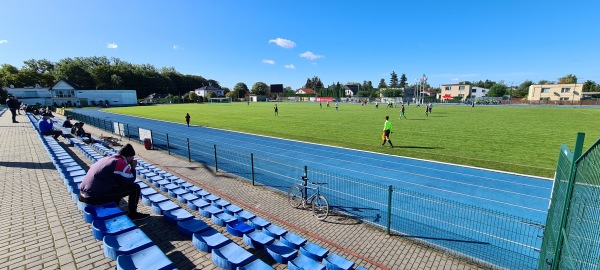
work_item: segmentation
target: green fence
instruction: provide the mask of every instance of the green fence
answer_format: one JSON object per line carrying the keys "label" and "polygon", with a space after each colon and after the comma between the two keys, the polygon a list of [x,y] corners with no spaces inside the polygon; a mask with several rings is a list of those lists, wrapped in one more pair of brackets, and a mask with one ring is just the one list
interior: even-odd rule
{"label": "green fence", "polygon": [[585,153],[581,154],[584,137],[580,132],[576,144],[575,150],[572,154],[564,144],[560,153],[552,196],[542,248],[537,269],[600,269],[600,140],[596,141]]}
{"label": "green fence", "polygon": [[[334,211],[381,228],[389,234],[414,240],[485,264],[511,269],[533,269],[537,265],[543,225],[527,219],[402,188],[393,186],[389,186],[313,167],[307,169],[307,176],[311,181],[328,183],[321,189]],[[291,185],[301,183],[301,177],[305,172],[305,164],[289,164],[267,156],[261,156],[199,141],[193,141],[176,133],[168,134],[152,130],[152,140],[154,147],[222,171],[239,176],[257,185],[261,185],[285,193]],[[66,114],[113,134],[113,122],[73,112],[67,110]],[[139,142],[138,126],[123,124],[122,136]]]}

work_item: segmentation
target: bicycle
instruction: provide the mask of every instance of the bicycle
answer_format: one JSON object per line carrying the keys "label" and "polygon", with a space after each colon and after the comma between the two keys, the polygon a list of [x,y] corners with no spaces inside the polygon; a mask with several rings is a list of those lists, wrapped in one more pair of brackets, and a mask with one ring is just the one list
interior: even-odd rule
{"label": "bicycle", "polygon": [[[312,209],[313,214],[318,220],[322,220],[326,219],[329,213],[329,204],[326,198],[321,194],[320,189],[321,186],[328,183],[323,183],[311,182],[310,184],[315,187],[307,187],[308,179],[305,175],[302,178],[305,184],[301,185],[294,185],[289,189],[288,194],[288,202],[292,207],[297,208],[301,206],[305,209],[309,202]],[[309,197],[308,195],[308,189],[315,190]]]}

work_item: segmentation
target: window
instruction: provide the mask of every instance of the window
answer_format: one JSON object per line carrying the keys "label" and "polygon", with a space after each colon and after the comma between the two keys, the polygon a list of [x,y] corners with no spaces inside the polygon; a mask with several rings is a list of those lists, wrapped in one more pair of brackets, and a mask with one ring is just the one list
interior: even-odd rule
{"label": "window", "polygon": [[550,88],[542,88],[541,91],[541,93],[550,93]]}
{"label": "window", "polygon": [[561,97],[560,100],[563,101],[569,100],[569,98],[567,97]]}
{"label": "window", "polygon": [[464,97],[464,94],[459,94],[458,97],[462,97],[460,98]]}
{"label": "window", "polygon": [[450,91],[451,89],[451,87],[449,86],[445,86],[445,91]]}
{"label": "window", "polygon": [[472,93],[476,93],[476,90],[478,89],[472,89],[471,91]]}
{"label": "window", "polygon": [[569,93],[570,92],[570,88],[562,88],[561,91],[561,93]]}
{"label": "window", "polygon": [[462,86],[459,86],[459,90],[465,90],[465,86],[464,85],[460,85]]}

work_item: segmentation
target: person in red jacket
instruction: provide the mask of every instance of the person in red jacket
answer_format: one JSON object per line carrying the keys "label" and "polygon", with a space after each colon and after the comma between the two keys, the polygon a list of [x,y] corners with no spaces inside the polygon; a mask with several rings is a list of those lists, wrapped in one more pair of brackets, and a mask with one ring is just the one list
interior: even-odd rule
{"label": "person in red jacket", "polygon": [[131,220],[140,220],[148,217],[150,215],[137,212],[137,207],[140,197],[140,186],[134,182],[136,178],[136,171],[137,161],[134,160],[135,152],[131,144],[127,144],[115,155],[102,158],[91,166],[84,178],[80,186],[80,190],[79,201],[92,205],[99,205],[114,202],[118,205],[122,197],[128,196],[128,205],[129,213],[128,215]]}
{"label": "person in red jacket", "polygon": [[190,113],[186,113],[185,119],[188,127],[190,126],[190,118],[191,118],[189,114]]}

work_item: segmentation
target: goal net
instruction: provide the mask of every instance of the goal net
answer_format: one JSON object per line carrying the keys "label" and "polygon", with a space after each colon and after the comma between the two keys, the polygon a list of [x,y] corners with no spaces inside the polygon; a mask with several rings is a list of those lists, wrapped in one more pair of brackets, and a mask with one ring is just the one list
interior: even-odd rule
{"label": "goal net", "polygon": [[209,105],[210,104],[230,104],[232,103],[232,99],[229,97],[225,97],[221,98],[208,98]]}

